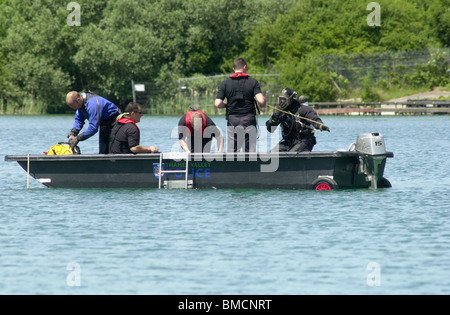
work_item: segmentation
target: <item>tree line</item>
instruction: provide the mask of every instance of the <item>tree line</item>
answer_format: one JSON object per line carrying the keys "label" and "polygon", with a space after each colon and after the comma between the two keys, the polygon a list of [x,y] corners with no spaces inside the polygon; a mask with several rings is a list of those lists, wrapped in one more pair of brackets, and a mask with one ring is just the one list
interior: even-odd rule
{"label": "tree line", "polygon": [[[231,73],[233,59],[239,56],[247,58],[252,73],[278,73],[282,84],[293,88],[317,101],[332,101],[339,97],[346,79],[323,65],[324,57],[349,54],[367,54],[384,51],[402,51],[449,46],[450,40],[450,0],[378,0],[379,11],[368,9],[369,1],[351,0],[78,0],[79,13],[69,1],[31,0],[0,0],[0,95],[1,111],[5,113],[61,113],[66,111],[65,94],[71,90],[91,90],[110,99],[122,107],[132,99],[131,80],[151,82],[160,96],[158,103],[174,102],[178,79],[192,76]],[[444,57],[435,65],[420,70],[428,71],[435,85],[448,85],[448,58]],[[379,26],[370,24],[369,15],[379,13]],[[417,80],[396,80],[402,84],[423,84]],[[72,22],[79,17],[79,27]]]}

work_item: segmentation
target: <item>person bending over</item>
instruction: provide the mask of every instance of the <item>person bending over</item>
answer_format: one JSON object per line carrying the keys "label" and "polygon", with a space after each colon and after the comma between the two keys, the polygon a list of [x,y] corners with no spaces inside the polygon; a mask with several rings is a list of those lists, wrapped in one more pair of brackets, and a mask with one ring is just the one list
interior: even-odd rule
{"label": "person bending over", "polygon": [[[66,97],[66,102],[69,107],[76,111],[74,124],[67,137],[69,138],[69,144],[72,148],[76,147],[79,141],[83,141],[88,139],[94,135],[100,130],[99,137],[99,154],[108,154],[110,134],[116,119],[120,113],[120,111],[116,105],[110,101],[93,93],[81,93],[74,91],[70,91]],[[81,135],[80,132],[84,125],[87,119],[89,122],[89,126]]]}
{"label": "person bending over", "polygon": [[224,139],[220,131],[210,117],[205,114],[200,110],[190,110],[185,115],[180,118],[178,125],[179,142],[181,147],[185,152],[192,153],[200,152],[203,153],[209,153],[211,150],[212,140],[213,136],[217,142],[217,150],[219,153],[223,152]]}

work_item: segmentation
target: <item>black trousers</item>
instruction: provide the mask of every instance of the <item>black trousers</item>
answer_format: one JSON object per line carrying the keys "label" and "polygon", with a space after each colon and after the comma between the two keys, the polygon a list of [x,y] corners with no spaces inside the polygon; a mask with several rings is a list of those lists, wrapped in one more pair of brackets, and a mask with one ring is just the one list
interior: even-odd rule
{"label": "black trousers", "polygon": [[311,152],[313,148],[316,143],[316,139],[315,136],[311,136],[313,137],[308,137],[303,139],[287,140],[283,140],[270,151],[272,152]]}
{"label": "black trousers", "polygon": [[100,125],[99,130],[100,128],[99,137],[99,154],[109,154],[110,135],[117,117],[118,117],[119,113],[117,112],[118,113],[114,114],[100,123]]}
{"label": "black trousers", "polygon": [[227,125],[227,152],[238,152],[242,149],[243,152],[256,152],[257,142],[257,122],[255,114],[244,114],[242,115],[229,115]]}

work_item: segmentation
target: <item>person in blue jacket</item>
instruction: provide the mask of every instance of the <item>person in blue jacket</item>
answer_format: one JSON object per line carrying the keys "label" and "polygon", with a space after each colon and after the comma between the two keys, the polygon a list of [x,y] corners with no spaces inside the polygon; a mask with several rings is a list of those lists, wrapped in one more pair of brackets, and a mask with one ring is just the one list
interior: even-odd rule
{"label": "person in blue jacket", "polygon": [[[74,124],[68,135],[70,147],[75,147],[79,141],[83,141],[88,139],[97,133],[100,128],[99,141],[99,154],[109,154],[109,138],[114,124],[117,117],[121,112],[115,104],[108,100],[92,93],[81,93],[74,91],[67,93],[66,100],[67,105],[76,111]],[[79,134],[85,123],[85,119],[89,121],[89,126],[84,132]]]}

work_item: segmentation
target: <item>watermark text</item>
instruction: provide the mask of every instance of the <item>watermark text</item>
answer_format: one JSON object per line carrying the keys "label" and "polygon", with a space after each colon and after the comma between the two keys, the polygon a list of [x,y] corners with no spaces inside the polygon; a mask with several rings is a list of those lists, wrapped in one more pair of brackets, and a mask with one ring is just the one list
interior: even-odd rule
{"label": "watermark text", "polygon": [[375,2],[369,2],[366,9],[368,11],[372,11],[367,17],[367,22],[368,26],[374,27],[377,26],[377,27],[381,26],[381,8],[379,3]]}
{"label": "watermark text", "polygon": [[81,268],[79,264],[74,262],[72,262],[67,265],[66,270],[70,272],[66,278],[66,282],[69,287],[80,287],[81,285]]}
{"label": "watermark text", "polygon": [[379,264],[375,262],[371,262],[367,265],[366,270],[371,272],[367,275],[366,281],[367,285],[371,287],[377,286],[377,287],[381,285],[381,268]]}
{"label": "watermark text", "polygon": [[67,6],[67,11],[72,11],[68,14],[67,19],[67,25],[71,27],[76,26],[78,27],[81,26],[81,5],[76,2],[70,2]]}

